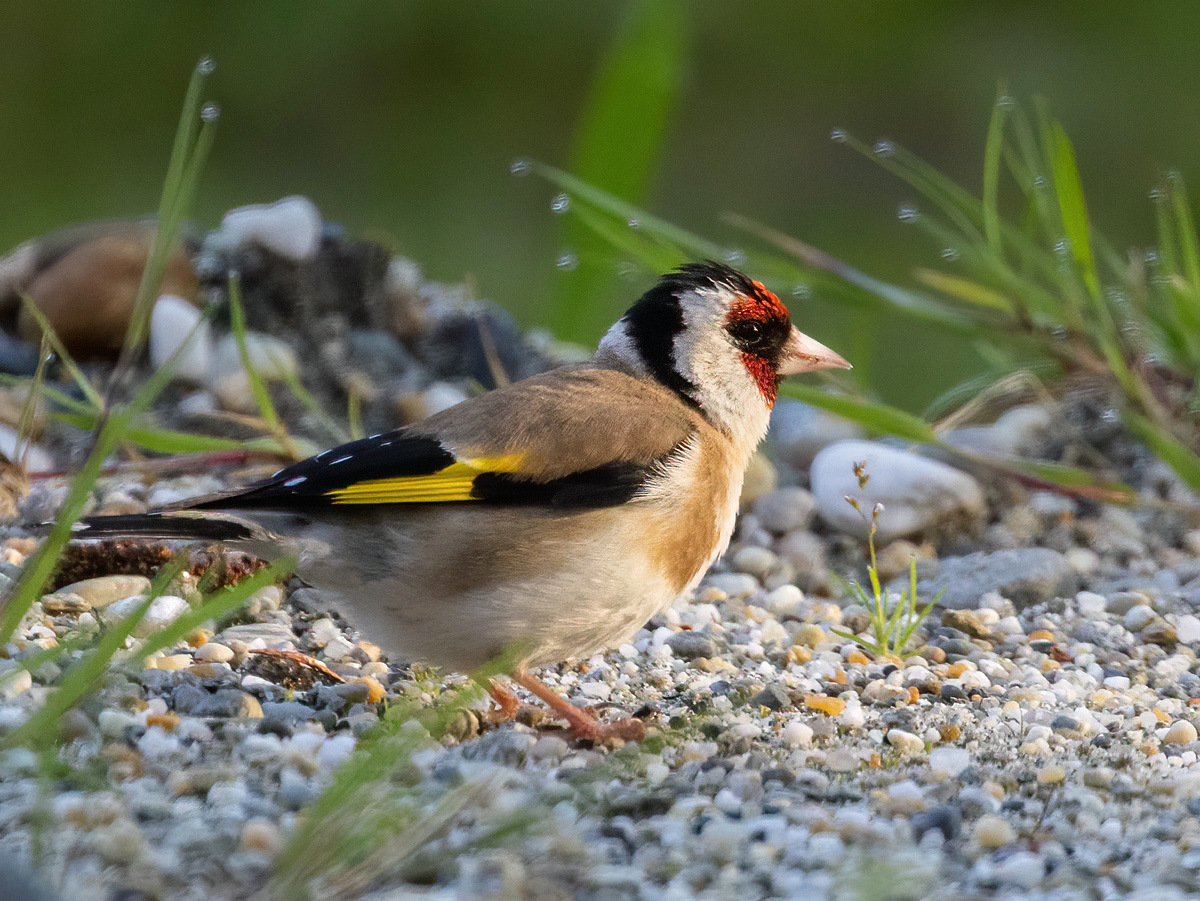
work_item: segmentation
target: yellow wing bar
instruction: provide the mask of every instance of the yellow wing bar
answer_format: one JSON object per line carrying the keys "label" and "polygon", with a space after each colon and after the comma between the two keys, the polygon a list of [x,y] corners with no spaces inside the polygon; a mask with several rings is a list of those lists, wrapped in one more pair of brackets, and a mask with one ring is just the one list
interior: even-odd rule
{"label": "yellow wing bar", "polygon": [[474,479],[479,475],[489,472],[513,472],[519,470],[523,455],[512,454],[499,457],[483,457],[460,460],[435,473],[426,475],[364,480],[326,493],[334,504],[374,504],[473,501],[472,490]]}

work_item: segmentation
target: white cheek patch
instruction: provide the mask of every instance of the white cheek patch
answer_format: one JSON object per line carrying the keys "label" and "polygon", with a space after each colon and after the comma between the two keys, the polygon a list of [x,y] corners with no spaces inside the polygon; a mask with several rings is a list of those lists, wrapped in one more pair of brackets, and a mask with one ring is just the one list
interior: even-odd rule
{"label": "white cheek patch", "polygon": [[682,304],[686,328],[675,337],[674,352],[677,369],[697,387],[697,399],[702,409],[712,421],[732,436],[736,444],[748,454],[765,435],[771,410],[758,384],[743,364],[742,353],[732,342],[724,328],[729,306],[728,292],[712,289],[693,292]]}

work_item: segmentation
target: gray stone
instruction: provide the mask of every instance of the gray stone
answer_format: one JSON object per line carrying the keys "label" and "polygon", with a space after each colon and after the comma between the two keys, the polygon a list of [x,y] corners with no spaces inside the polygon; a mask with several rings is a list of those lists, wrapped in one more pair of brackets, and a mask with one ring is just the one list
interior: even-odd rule
{"label": "gray stone", "polygon": [[791,699],[787,692],[780,684],[770,684],[751,699],[751,704],[777,711],[783,710],[791,706]]}
{"label": "gray stone", "polygon": [[149,593],[151,583],[147,577],[135,575],[112,575],[83,580],[64,586],[53,593],[43,598],[43,605],[47,612],[80,612],[93,609],[103,609],[120,600]]}
{"label": "gray stone", "polygon": [[[946,464],[876,442],[844,441],[825,448],[814,459],[810,472],[810,481],[818,512],[824,521],[839,530],[864,539],[868,534],[872,512],[876,504],[881,504],[876,541],[883,545],[896,538],[917,535],[925,532],[975,528],[983,517],[986,507],[983,489],[973,477]],[[860,488],[854,469],[855,463],[866,462],[869,481],[865,488]],[[847,496],[856,499],[860,508],[856,511],[846,500]]]}
{"label": "gray stone", "polygon": [[225,629],[216,638],[222,644],[229,645],[231,641],[239,641],[247,644],[260,639],[269,647],[276,645],[295,641],[295,635],[290,627],[279,623],[250,623],[231,626]]}
{"label": "gray stone", "polygon": [[952,609],[977,609],[983,596],[989,592],[997,592],[1010,600],[1019,609],[1059,596],[1072,597],[1076,589],[1076,576],[1063,554],[1046,548],[1025,548],[985,553],[975,553],[960,557],[943,560],[939,572],[933,577],[918,584],[921,596],[931,598],[944,590],[939,601],[940,606]]}
{"label": "gray stone", "polygon": [[782,534],[806,528],[811,523],[815,510],[815,499],[809,491],[799,487],[790,486],[781,488],[761,496],[754,502],[753,511],[765,529],[778,534]]}
{"label": "gray stone", "polygon": [[681,631],[667,638],[666,643],[671,649],[675,656],[685,660],[690,660],[700,658],[711,658],[717,656],[721,650],[717,641],[705,633],[693,631]]}

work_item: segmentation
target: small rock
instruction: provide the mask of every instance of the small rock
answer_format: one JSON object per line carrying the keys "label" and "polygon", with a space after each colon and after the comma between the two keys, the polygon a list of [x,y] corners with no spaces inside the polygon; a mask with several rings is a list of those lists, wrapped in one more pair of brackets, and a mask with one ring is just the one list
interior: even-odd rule
{"label": "small rock", "polygon": [[299,263],[314,258],[320,244],[322,229],[321,215],[315,204],[306,197],[296,195],[283,198],[271,204],[248,205],[231,210],[225,214],[220,227],[219,237],[221,245],[234,247],[254,243],[286,259]]}
{"label": "small rock", "polygon": [[948,609],[944,611],[942,621],[943,625],[957,629],[965,633],[970,637],[988,640],[996,640],[996,631],[990,626],[986,624],[978,611],[969,609]]}
{"label": "small rock", "polygon": [[813,729],[805,723],[799,720],[791,720],[781,731],[780,736],[784,743],[789,747],[795,748],[810,747],[813,741],[814,735]]}
{"label": "small rock", "polygon": [[984,553],[974,553],[961,557],[944,559],[936,577],[918,583],[922,597],[932,597],[944,590],[939,605],[951,609],[976,609],[984,595],[994,591],[1011,600],[1019,609],[1058,596],[1070,596],[1074,594],[1076,576],[1061,553],[1047,548],[1035,547]]}
{"label": "small rock", "polygon": [[750,596],[759,590],[760,585],[757,579],[750,575],[742,573],[719,573],[705,577],[704,586],[718,589],[725,592],[727,596],[737,598]]}
{"label": "small rock", "polygon": [[[943,531],[956,523],[959,527],[975,525],[986,511],[983,490],[972,476],[940,462],[874,442],[844,441],[827,447],[815,457],[810,472],[810,481],[818,512],[829,525],[851,535],[867,538],[872,508],[879,502],[884,508],[878,522],[877,542],[885,544],[896,538],[917,534],[936,528]],[[859,462],[866,462],[870,480],[866,488],[860,488],[852,467]],[[857,499],[866,519],[845,501],[846,495]]]}
{"label": "small rock", "polygon": [[93,839],[93,846],[104,860],[112,864],[127,865],[137,860],[145,851],[145,842],[141,831],[137,825],[123,818],[98,830]]}
{"label": "small rock", "polygon": [[916,753],[924,750],[924,742],[919,736],[901,729],[890,729],[886,735],[887,742],[902,753]]}
{"label": "small rock", "polygon": [[33,680],[30,672],[23,669],[16,669],[0,675],[0,697],[7,699],[12,699],[33,687]]}
{"label": "small rock", "polygon": [[942,773],[951,778],[956,777],[970,765],[970,756],[968,751],[958,747],[945,746],[932,748],[929,755],[929,764],[932,771],[936,773]]}
{"label": "small rock", "polygon": [[811,493],[800,487],[790,486],[781,488],[761,496],[754,502],[753,511],[765,529],[778,534],[782,534],[807,528],[813,517],[815,506],[815,499]]}
{"label": "small rock", "polygon": [[1156,619],[1141,630],[1140,635],[1143,641],[1149,644],[1155,644],[1168,649],[1173,649],[1178,642],[1177,632],[1174,626],[1162,619]]}
{"label": "small rock", "polygon": [[222,643],[230,646],[232,641],[238,641],[248,644],[256,640],[261,640],[269,647],[281,644],[294,642],[295,636],[290,627],[277,623],[250,623],[231,626],[223,630],[216,638]]}
{"label": "small rock", "polygon": [[981,848],[990,849],[999,848],[1015,842],[1017,837],[1015,832],[1005,819],[995,815],[984,815],[976,822],[973,832],[974,838]]}
{"label": "small rock", "polygon": [[1197,741],[1197,729],[1192,723],[1186,720],[1178,720],[1167,730],[1162,739],[1163,744],[1188,744]]}
{"label": "small rock", "polygon": [[242,828],[241,835],[239,839],[239,848],[244,851],[253,851],[264,855],[270,858],[277,856],[283,846],[283,837],[277,825],[270,820],[263,817],[254,817],[247,821]]}
{"label": "small rock", "polygon": [[956,807],[940,805],[913,814],[909,821],[918,840],[928,831],[935,830],[941,832],[946,841],[951,841],[957,838],[961,830],[962,816]]}
{"label": "small rock", "polygon": [[738,572],[748,574],[760,578],[766,576],[778,563],[778,559],[774,553],[766,548],[751,545],[740,548],[733,556],[731,562],[732,567]]}
{"label": "small rock", "polygon": [[791,700],[786,690],[780,684],[770,684],[752,698],[750,703],[774,711],[784,710],[791,706]]}
{"label": "small rock", "polygon": [[1124,626],[1130,631],[1136,633],[1141,631],[1152,622],[1156,620],[1158,615],[1151,606],[1144,604],[1137,604],[1129,609],[1124,615]]}
{"label": "small rock", "polygon": [[1037,771],[1036,777],[1038,784],[1058,784],[1064,781],[1067,774],[1065,768],[1057,764],[1047,764]]}
{"label": "small rock", "polygon": [[235,654],[233,650],[227,646],[217,642],[208,642],[195,650],[193,659],[198,662],[219,663],[228,663],[234,659]]}
{"label": "small rock", "polygon": [[704,632],[689,631],[678,632],[666,639],[666,645],[671,648],[674,655],[684,660],[716,657],[720,652],[719,646],[715,640]]}
{"label": "small rock", "polygon": [[[130,575],[111,575],[84,580],[64,586],[52,594],[43,598],[44,605],[48,602],[53,605],[58,599],[64,601],[71,609],[62,612],[80,612],[93,609],[103,609],[117,601],[148,593],[151,586],[150,580],[144,576]],[[47,612],[54,612],[50,607],[46,607]]]}
{"label": "small rock", "polygon": [[211,328],[208,321],[194,305],[185,299],[171,294],[164,294],[158,298],[152,310],[149,333],[149,350],[151,362],[155,368],[161,367],[175,354],[174,379],[194,384],[202,384],[208,380],[211,363]]}
{"label": "small rock", "polygon": [[1179,643],[1192,645],[1200,642],[1200,618],[1190,614],[1186,614],[1178,617],[1176,628],[1177,640]]}

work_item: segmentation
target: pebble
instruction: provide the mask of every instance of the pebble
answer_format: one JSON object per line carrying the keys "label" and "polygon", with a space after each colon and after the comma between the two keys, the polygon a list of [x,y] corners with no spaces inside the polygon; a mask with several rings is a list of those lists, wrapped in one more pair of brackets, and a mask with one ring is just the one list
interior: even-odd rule
{"label": "pebble", "polygon": [[42,602],[47,612],[81,612],[94,609],[103,609],[118,601],[137,596],[144,596],[150,591],[151,583],[147,577],[133,575],[111,575],[84,580],[64,586],[52,594],[43,597]]}
{"label": "pebble", "polygon": [[930,769],[935,773],[940,773],[951,778],[955,778],[970,765],[970,753],[962,748],[949,746],[933,747],[929,754],[929,761]]}
{"label": "pebble", "polygon": [[1063,766],[1056,764],[1048,764],[1038,769],[1036,777],[1037,782],[1041,784],[1058,784],[1065,780],[1067,773]]}
{"label": "pebble", "polygon": [[981,848],[992,849],[1003,847],[1016,841],[1017,836],[1011,825],[1004,819],[998,816],[990,815],[980,816],[974,827],[973,836],[975,841]]}
{"label": "pebble", "polygon": [[1166,732],[1161,739],[1164,744],[1188,744],[1197,741],[1197,728],[1190,722],[1186,720],[1178,720]]}
{"label": "pebble", "polygon": [[[980,521],[986,511],[983,490],[972,476],[938,461],[870,441],[844,441],[826,447],[814,458],[810,471],[810,480],[817,510],[824,521],[836,529],[861,538],[867,537],[871,512],[875,504],[883,504],[883,511],[878,520],[877,542],[884,545],[894,539],[920,534],[934,528],[946,529],[953,523],[965,529]],[[870,480],[866,488],[860,488],[852,467],[865,461]],[[855,498],[866,515],[866,520],[844,500],[848,496]]]}
{"label": "pebble", "polygon": [[952,609],[972,609],[978,607],[982,598],[990,592],[997,592],[1021,609],[1057,596],[1074,596],[1076,577],[1063,554],[1048,548],[1022,548],[988,553],[978,552],[961,557],[944,559],[936,576],[920,581],[919,588],[922,597],[932,597],[942,591],[939,606]]}
{"label": "pebble", "polygon": [[925,746],[923,739],[913,733],[898,729],[890,729],[886,735],[887,742],[902,753],[911,754],[923,751]]}
{"label": "pebble", "polygon": [[753,506],[753,511],[763,528],[777,534],[784,534],[804,529],[810,524],[815,512],[815,499],[811,493],[801,487],[787,486],[758,497]]}
{"label": "pebble", "polygon": [[235,246],[254,243],[292,262],[300,263],[313,259],[319,247],[322,230],[322,218],[315,204],[305,196],[293,195],[269,204],[248,205],[231,210],[224,215],[218,235],[221,246]]}
{"label": "pebble", "polygon": [[793,720],[788,722],[781,731],[780,736],[785,745],[792,748],[805,748],[812,746],[815,731],[807,724],[799,720]]}
{"label": "pebble", "polygon": [[205,643],[193,652],[193,658],[198,662],[221,663],[230,663],[234,658],[235,652],[226,645],[214,641]]}
{"label": "pebble", "polygon": [[176,295],[164,294],[158,298],[152,310],[148,340],[151,363],[156,368],[161,367],[176,353],[173,374],[175,379],[192,384],[202,384],[208,381],[212,362],[212,340],[210,324],[192,303]]}
{"label": "pebble", "polygon": [[683,660],[690,660],[715,657],[719,652],[719,647],[716,641],[704,633],[689,630],[675,633],[666,640],[666,645],[671,648],[673,654]]}
{"label": "pebble", "polygon": [[1158,614],[1147,604],[1137,604],[1129,609],[1124,616],[1124,626],[1132,632],[1140,632],[1147,626],[1158,618]]}

